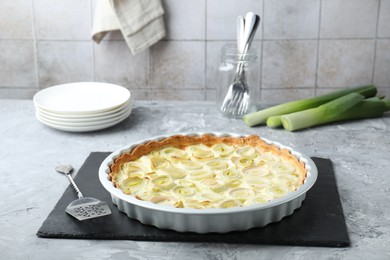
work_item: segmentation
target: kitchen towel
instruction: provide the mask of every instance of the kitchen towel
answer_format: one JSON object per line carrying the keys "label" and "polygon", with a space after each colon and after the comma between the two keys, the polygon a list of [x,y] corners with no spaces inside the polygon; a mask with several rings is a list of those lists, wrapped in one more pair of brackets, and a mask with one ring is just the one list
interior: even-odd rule
{"label": "kitchen towel", "polygon": [[116,30],[120,30],[125,40],[133,55],[137,54],[154,44],[165,36],[165,27],[163,19],[164,11],[160,0],[97,0],[96,3],[92,33],[92,39],[99,44],[108,32]]}
{"label": "kitchen towel", "polygon": [[349,240],[343,212],[340,201],[331,160],[317,157],[312,158],[316,164],[319,172],[317,182],[309,191],[301,207],[295,211],[293,215],[284,218],[279,222],[270,224],[261,228],[254,228],[247,231],[231,232],[224,234],[213,233],[205,234],[199,234],[187,232],[178,232],[170,230],[162,230],[152,226],[144,225],[137,221],[129,218],[112,204],[110,195],[103,187],[98,179],[98,170],[101,163],[110,153],[104,152],[92,152],[76,175],[75,180],[83,194],[108,202],[112,211],[111,215],[80,222],[65,212],[66,206],[77,197],[73,189],[69,186],[52,211],[37,232],[37,236],[45,238],[84,239],[114,239],[148,241],[206,242],[260,244],[308,246],[344,247],[349,245]]}

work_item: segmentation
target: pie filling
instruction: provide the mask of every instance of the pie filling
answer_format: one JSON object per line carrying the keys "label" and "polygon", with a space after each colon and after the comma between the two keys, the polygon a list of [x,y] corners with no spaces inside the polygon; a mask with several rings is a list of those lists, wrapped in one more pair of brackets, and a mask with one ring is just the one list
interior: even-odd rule
{"label": "pie filling", "polygon": [[258,136],[236,137],[218,137],[211,135],[201,136],[174,136],[158,141],[153,141],[136,147],[129,153],[122,154],[111,167],[110,177],[115,186],[120,189],[126,194],[131,195],[140,200],[149,201],[153,203],[181,208],[193,208],[198,209],[239,207],[262,203],[284,196],[293,191],[303,184],[307,172],[303,164],[286,149],[280,149],[261,140]]}

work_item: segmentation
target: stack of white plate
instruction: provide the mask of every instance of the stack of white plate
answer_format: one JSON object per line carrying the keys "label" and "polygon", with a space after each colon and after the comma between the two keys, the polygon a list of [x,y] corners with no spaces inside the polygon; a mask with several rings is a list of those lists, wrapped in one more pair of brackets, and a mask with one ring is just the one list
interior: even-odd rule
{"label": "stack of white plate", "polygon": [[44,124],[53,128],[65,131],[78,132],[83,132],[100,130],[117,124],[127,118],[131,113],[131,95],[129,90],[121,86],[112,84],[93,82],[78,82],[59,85],[44,89],[35,94],[33,99],[36,110],[36,118]]}

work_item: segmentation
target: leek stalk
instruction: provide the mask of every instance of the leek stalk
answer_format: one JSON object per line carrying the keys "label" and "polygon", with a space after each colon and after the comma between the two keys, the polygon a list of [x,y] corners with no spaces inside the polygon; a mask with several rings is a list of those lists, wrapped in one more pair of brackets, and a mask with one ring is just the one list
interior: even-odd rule
{"label": "leek stalk", "polygon": [[341,89],[342,90],[335,91],[322,95],[311,98],[303,99],[282,104],[271,107],[252,113],[248,114],[243,117],[243,121],[249,126],[253,126],[266,123],[267,119],[272,116],[282,115],[291,113],[316,107],[343,96],[352,93],[358,93],[366,97],[371,97],[376,95],[377,91],[376,87],[372,85],[366,86]]}
{"label": "leek stalk", "polygon": [[268,127],[275,128],[282,126],[281,116],[283,115],[278,115],[276,116],[272,116],[267,119],[266,123]]}
{"label": "leek stalk", "polygon": [[334,122],[338,121],[358,119],[371,118],[379,117],[383,116],[385,112],[390,111],[390,100],[373,97],[374,98],[368,98],[360,102],[356,105],[346,111],[339,114],[334,117]]}
{"label": "leek stalk", "polygon": [[320,106],[314,108],[288,114],[281,116],[281,120],[284,128],[289,131],[294,131],[309,127],[323,124],[333,122],[347,120],[378,117],[383,116],[383,113],[390,110],[390,100],[377,97],[375,97],[364,99],[362,95],[355,93],[351,93]]}

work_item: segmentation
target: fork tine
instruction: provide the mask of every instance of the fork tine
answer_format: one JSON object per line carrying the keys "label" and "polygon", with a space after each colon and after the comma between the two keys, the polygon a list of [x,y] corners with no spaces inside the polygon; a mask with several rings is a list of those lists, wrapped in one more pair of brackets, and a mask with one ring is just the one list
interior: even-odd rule
{"label": "fork tine", "polygon": [[245,99],[245,105],[243,113],[244,114],[248,113],[249,103],[249,96],[246,92]]}
{"label": "fork tine", "polygon": [[238,114],[242,114],[245,107],[245,93],[244,93],[239,107],[238,110]]}
{"label": "fork tine", "polygon": [[240,108],[239,114],[242,115],[245,113],[246,107],[246,102],[245,104],[244,99]]}
{"label": "fork tine", "polygon": [[226,112],[230,105],[232,99],[233,91],[233,85],[231,85],[228,90],[226,94],[222,104],[221,106],[221,110],[222,112]]}
{"label": "fork tine", "polygon": [[221,109],[222,112],[226,112],[228,108],[231,101],[231,98],[226,96],[222,104]]}
{"label": "fork tine", "polygon": [[245,103],[244,100],[245,96],[241,101],[241,102],[238,107],[237,111],[237,115],[241,115],[243,113],[243,109],[245,104],[243,103]]}
{"label": "fork tine", "polygon": [[242,79],[236,79],[238,80],[234,80],[233,84],[229,86],[229,88],[223,101],[220,109],[223,113],[236,117],[246,113],[246,112],[248,108],[248,91],[245,85],[246,84],[242,84]]}
{"label": "fork tine", "polygon": [[249,102],[248,98],[249,98],[247,93],[245,89],[244,92],[242,94],[242,99],[240,104],[238,108],[238,115],[242,115],[246,113],[248,108],[248,100]]}
{"label": "fork tine", "polygon": [[229,99],[229,100],[228,104],[227,102],[226,113],[231,114],[234,101],[236,98],[236,93],[232,87],[232,91],[233,90],[231,94],[232,94]]}
{"label": "fork tine", "polygon": [[240,91],[237,95],[237,99],[236,97],[235,102],[233,108],[233,113],[234,115],[238,115],[239,114],[239,110],[242,102],[243,96],[243,92]]}
{"label": "fork tine", "polygon": [[234,96],[230,95],[225,104],[224,111],[224,112],[229,113],[230,113],[231,108]]}
{"label": "fork tine", "polygon": [[237,91],[231,107],[232,109],[232,114],[235,115],[237,114],[237,110],[240,103],[242,99],[242,93],[243,92],[239,91],[238,92]]}

